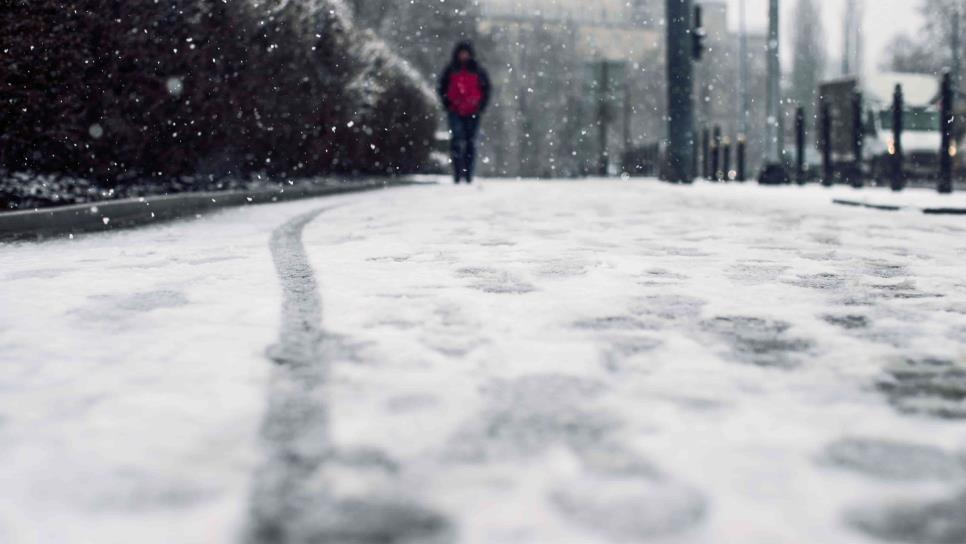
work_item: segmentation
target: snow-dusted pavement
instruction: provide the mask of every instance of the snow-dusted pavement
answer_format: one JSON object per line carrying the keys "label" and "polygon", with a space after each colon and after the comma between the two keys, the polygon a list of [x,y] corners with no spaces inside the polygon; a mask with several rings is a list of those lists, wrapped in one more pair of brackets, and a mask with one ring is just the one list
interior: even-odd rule
{"label": "snow-dusted pavement", "polygon": [[549,183],[487,183],[485,187],[419,187],[227,211],[194,221],[61,241],[0,247],[0,543],[206,543],[231,542],[584,544],[629,542],[782,544],[897,542],[951,544],[966,541],[966,220],[831,206],[844,190],[589,181]]}

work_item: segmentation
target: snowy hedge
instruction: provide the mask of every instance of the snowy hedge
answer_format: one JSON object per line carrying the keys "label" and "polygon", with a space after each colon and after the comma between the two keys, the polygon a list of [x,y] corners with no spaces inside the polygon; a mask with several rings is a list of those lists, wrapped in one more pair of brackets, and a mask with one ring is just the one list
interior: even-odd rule
{"label": "snowy hedge", "polygon": [[416,73],[370,34],[353,27],[350,11],[338,0],[10,0],[0,14],[0,169],[60,173],[114,183],[147,177],[204,176],[246,176],[261,172],[276,176],[308,176],[332,173],[394,173],[418,171],[429,155],[436,118],[433,94]]}

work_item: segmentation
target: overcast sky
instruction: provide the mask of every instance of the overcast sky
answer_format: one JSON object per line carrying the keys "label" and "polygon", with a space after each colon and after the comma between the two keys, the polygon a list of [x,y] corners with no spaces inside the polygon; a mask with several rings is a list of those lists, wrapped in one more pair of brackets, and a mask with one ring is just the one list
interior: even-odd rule
{"label": "overcast sky", "polygon": [[[865,67],[867,71],[876,69],[883,58],[884,50],[892,38],[903,32],[913,34],[921,29],[922,21],[917,10],[923,0],[865,0],[865,28],[866,32],[865,53]],[[833,73],[841,65],[842,36],[843,32],[845,0],[819,0],[825,22],[825,30],[831,58]],[[745,0],[747,4],[749,30],[765,31],[767,22],[768,0]],[[786,62],[790,61],[790,31],[793,23],[790,18],[797,0],[781,0],[783,41],[782,50]],[[731,21],[734,28],[738,28],[738,7],[741,0],[725,0],[728,2]]]}

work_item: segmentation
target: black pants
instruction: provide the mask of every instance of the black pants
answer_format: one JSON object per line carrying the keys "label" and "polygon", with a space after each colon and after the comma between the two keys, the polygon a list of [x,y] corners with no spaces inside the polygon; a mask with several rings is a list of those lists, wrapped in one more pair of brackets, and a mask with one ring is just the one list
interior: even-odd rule
{"label": "black pants", "polygon": [[470,116],[466,117],[450,112],[448,117],[451,136],[451,155],[454,171],[454,180],[458,183],[462,178],[471,183],[473,177],[475,158],[475,140],[479,129],[480,119],[479,115]]}

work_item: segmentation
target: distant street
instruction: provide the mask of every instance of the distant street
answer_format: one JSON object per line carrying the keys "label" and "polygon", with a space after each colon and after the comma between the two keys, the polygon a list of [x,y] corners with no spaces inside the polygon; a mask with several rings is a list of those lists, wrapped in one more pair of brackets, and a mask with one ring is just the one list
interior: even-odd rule
{"label": "distant street", "polygon": [[966,540],[966,218],[832,206],[831,199],[851,190],[702,183],[692,187],[613,181],[486,182],[481,186],[423,186],[224,211],[200,219],[68,240],[0,245],[0,542],[195,543],[263,542],[336,543],[583,544],[639,542],[764,544],[901,542],[947,544]]}

